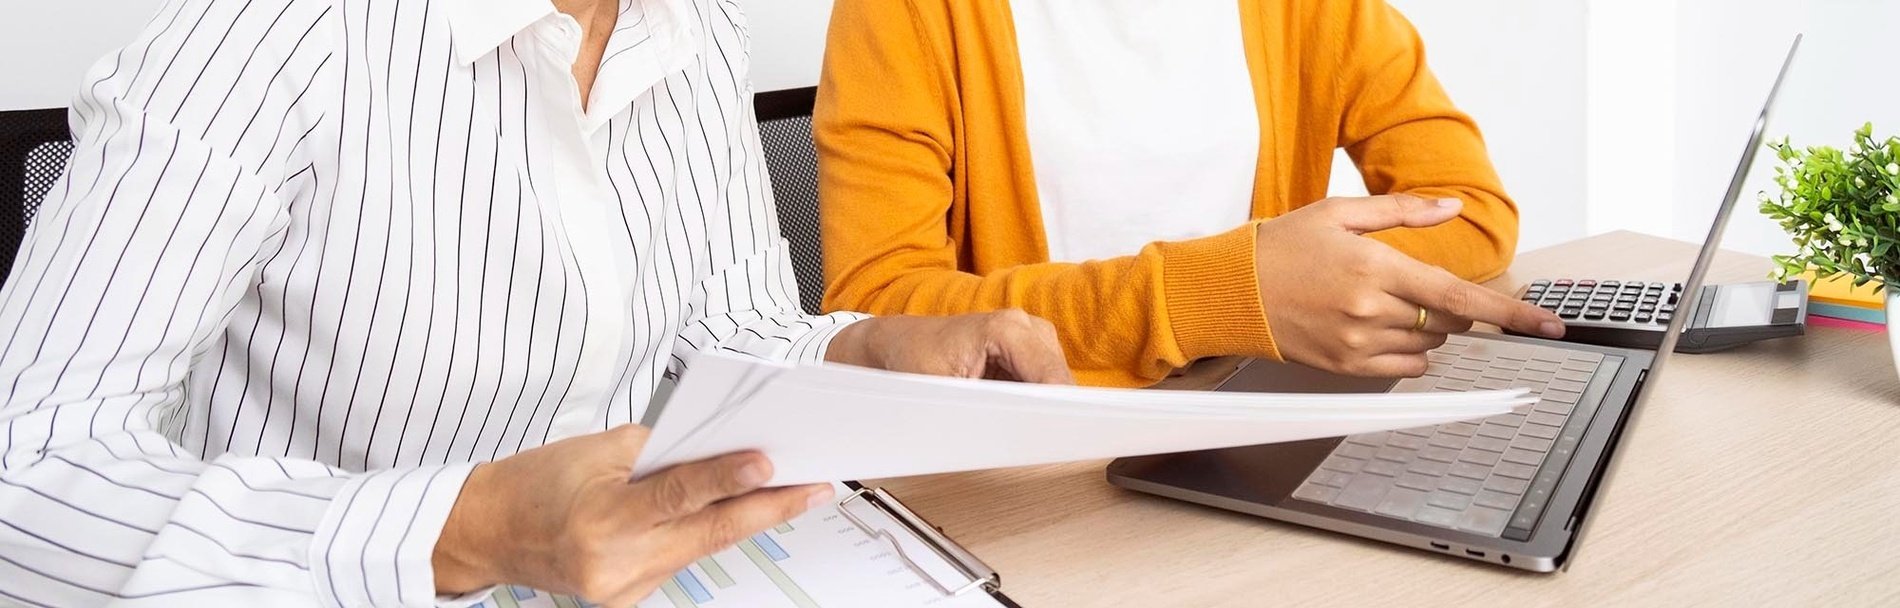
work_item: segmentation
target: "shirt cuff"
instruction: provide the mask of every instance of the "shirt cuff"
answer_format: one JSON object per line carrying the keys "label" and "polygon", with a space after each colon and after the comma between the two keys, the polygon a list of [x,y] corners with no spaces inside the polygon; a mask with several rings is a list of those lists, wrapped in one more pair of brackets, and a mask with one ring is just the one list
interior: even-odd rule
{"label": "shirt cuff", "polygon": [[432,557],[435,545],[474,463],[374,471],[354,477],[340,491],[327,510],[312,542],[310,562],[317,592],[326,606],[433,606],[439,603],[468,605],[485,598],[493,588],[454,598],[439,597],[435,591]]}
{"label": "shirt cuff", "polygon": [[822,316],[808,319],[814,323],[829,322],[794,338],[787,357],[790,362],[801,363],[823,363],[831,341],[846,327],[854,323],[870,318],[868,314],[849,312],[836,312]]}

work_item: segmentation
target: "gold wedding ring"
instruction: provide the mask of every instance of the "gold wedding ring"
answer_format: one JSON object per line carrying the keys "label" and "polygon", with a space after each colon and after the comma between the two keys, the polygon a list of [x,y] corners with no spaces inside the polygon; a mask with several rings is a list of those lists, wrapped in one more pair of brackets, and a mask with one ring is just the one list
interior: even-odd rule
{"label": "gold wedding ring", "polygon": [[1414,331],[1422,331],[1426,326],[1429,320],[1428,310],[1421,305],[1418,309],[1417,319],[1412,329]]}

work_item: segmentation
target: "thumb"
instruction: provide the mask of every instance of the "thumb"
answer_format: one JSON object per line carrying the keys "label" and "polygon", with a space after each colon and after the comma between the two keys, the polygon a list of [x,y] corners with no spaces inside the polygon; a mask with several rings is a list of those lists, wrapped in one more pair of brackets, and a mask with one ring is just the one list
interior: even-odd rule
{"label": "thumb", "polygon": [[1457,217],[1462,209],[1462,201],[1456,198],[1445,198],[1430,200],[1407,194],[1397,194],[1359,198],[1338,198],[1324,200],[1299,211],[1304,212],[1309,210],[1330,225],[1359,234],[1401,227],[1426,227],[1441,224]]}

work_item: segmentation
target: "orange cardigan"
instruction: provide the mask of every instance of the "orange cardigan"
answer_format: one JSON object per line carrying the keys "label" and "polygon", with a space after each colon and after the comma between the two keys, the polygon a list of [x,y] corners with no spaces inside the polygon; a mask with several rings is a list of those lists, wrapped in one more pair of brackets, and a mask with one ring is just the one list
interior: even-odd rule
{"label": "orange cardigan", "polygon": [[[1049,262],[1025,127],[1022,77],[1007,0],[836,0],[814,119],[819,156],[827,309],[890,314],[953,314],[1016,307],[1054,322],[1076,377],[1085,384],[1127,386],[1149,385],[1199,357],[1233,355],[1279,358],[1259,296],[1253,224],[1197,240],[1154,243],[1129,256],[1077,264]],[[1505,269],[1516,247],[1517,212],[1492,168],[1476,125],[1454,107],[1426,65],[1422,44],[1411,24],[1382,0],[1240,0],[1238,11],[1262,129],[1251,211],[1258,222],[1326,197],[1335,148],[1345,147],[1373,193],[1403,192],[1465,200],[1463,217],[1441,226],[1378,232],[1371,236],[1469,279],[1485,279]],[[1318,268],[1314,280],[1335,279]]]}

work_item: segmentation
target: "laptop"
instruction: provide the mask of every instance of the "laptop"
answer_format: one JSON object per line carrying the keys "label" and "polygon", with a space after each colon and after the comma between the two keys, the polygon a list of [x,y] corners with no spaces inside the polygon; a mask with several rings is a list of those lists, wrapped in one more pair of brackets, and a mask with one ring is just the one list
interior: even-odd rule
{"label": "laptop", "polygon": [[[1573,557],[1587,512],[1613,467],[1617,443],[1643,405],[1640,396],[1680,337],[1690,315],[1675,316],[1661,344],[1652,349],[1601,346],[1485,333],[1457,334],[1428,355],[1432,364],[1424,377],[1397,380],[1340,377],[1297,365],[1250,361],[1215,390],[1223,391],[1362,392],[1459,391],[1526,387],[1539,397],[1538,403],[1487,419],[1313,441],[1117,459],[1106,470],[1111,483],[1128,489],[1468,559],[1539,572],[1555,571]],[[1763,140],[1777,97],[1801,44],[1795,39],[1685,285],[1686,309],[1695,310],[1706,274]]]}

